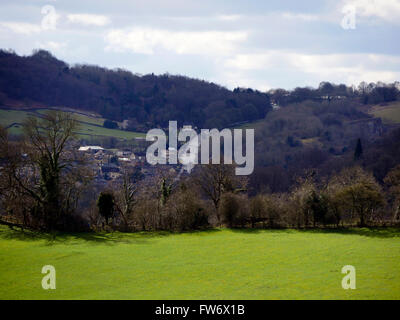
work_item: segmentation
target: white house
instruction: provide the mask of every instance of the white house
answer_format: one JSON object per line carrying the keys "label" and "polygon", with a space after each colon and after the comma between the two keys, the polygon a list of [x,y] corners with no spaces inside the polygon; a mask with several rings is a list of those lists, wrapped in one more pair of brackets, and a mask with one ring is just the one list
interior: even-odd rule
{"label": "white house", "polygon": [[92,151],[96,151],[103,150],[105,149],[99,146],[81,146],[79,149],[79,151],[87,151],[85,152],[90,151],[88,152]]}

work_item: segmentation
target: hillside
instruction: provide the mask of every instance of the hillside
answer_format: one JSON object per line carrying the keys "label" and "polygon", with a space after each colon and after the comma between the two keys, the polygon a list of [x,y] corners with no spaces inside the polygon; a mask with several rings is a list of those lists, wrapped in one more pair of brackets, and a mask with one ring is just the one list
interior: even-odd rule
{"label": "hillside", "polygon": [[212,83],[189,78],[182,76],[172,76],[167,74],[156,76],[152,74],[141,76],[121,69],[111,70],[96,66],[82,65],[70,66],[52,56],[49,52],[40,50],[29,56],[19,56],[11,52],[1,50],[0,55],[0,105],[13,106],[18,105],[33,107],[40,105],[41,107],[58,106],[66,107],[98,113],[104,118],[121,121],[130,119],[129,126],[130,130],[146,132],[148,128],[161,127],[168,127],[168,120],[176,120],[183,124],[191,124],[201,128],[226,127],[238,122],[249,121],[264,118],[271,108],[268,94],[249,89],[232,91]]}
{"label": "hillside", "polygon": [[[242,125],[241,128],[255,128],[255,172],[250,178],[250,188],[256,192],[262,190],[266,192],[285,192],[306,172],[312,170],[320,176],[329,176],[345,167],[358,164],[368,168],[374,173],[376,178],[381,181],[388,171],[392,167],[400,160],[400,156],[396,142],[399,136],[396,124],[387,122],[381,113],[368,113],[369,108],[354,100],[348,99],[340,101],[320,102],[309,100],[300,103],[291,104],[271,112],[264,119]],[[356,164],[353,158],[357,139],[361,139],[363,147],[363,158]],[[396,103],[382,107],[381,112],[394,112]]]}

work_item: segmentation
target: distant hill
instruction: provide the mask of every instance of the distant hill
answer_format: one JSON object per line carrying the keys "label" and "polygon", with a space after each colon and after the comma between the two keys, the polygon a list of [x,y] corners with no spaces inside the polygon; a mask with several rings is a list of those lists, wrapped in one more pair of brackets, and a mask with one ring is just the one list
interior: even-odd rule
{"label": "distant hill", "polygon": [[228,127],[240,122],[252,121],[263,118],[272,109],[268,94],[250,89],[239,89],[232,91],[213,83],[189,78],[182,76],[172,76],[167,74],[158,76],[152,74],[140,76],[121,69],[111,70],[96,66],[82,65],[70,66],[54,57],[51,53],[43,50],[35,51],[31,56],[19,56],[12,52],[0,50],[0,105],[13,105],[50,107],[66,107],[98,113],[104,118],[119,121],[128,120],[128,129],[143,132],[155,127],[168,127],[168,120],[177,120],[181,125],[188,124],[203,128],[221,127]]}

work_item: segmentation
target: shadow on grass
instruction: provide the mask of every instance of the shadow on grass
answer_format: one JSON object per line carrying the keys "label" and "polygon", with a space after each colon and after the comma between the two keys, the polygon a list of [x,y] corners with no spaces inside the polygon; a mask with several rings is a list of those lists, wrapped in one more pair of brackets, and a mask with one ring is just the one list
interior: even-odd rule
{"label": "shadow on grass", "polygon": [[234,232],[250,234],[255,234],[263,232],[274,233],[286,233],[286,234],[299,232],[302,233],[306,233],[315,234],[319,233],[328,234],[354,235],[378,238],[393,238],[400,237],[400,228],[386,227],[372,227],[368,228],[321,228],[299,229],[262,229],[258,228],[250,229],[252,228],[230,229]]}
{"label": "shadow on grass", "polygon": [[340,228],[336,229],[332,228],[318,229],[265,229],[255,228],[211,229],[182,232],[154,231],[125,233],[121,232],[94,232],[72,233],[64,233],[60,232],[52,233],[46,233],[16,228],[0,227],[0,239],[9,240],[32,241],[43,240],[45,245],[62,244],[66,244],[70,245],[79,244],[83,241],[92,244],[99,244],[112,245],[121,243],[132,244],[147,244],[152,243],[159,238],[167,237],[173,235],[183,235],[188,234],[192,235],[205,236],[217,233],[223,230],[229,230],[234,233],[253,234],[265,233],[276,234],[292,234],[296,233],[321,234],[355,235],[378,238],[400,238],[400,228]]}
{"label": "shadow on grass", "polygon": [[327,229],[311,229],[303,230],[303,232],[310,233],[320,233],[333,234],[352,235],[356,235],[377,238],[393,238],[400,237],[400,228],[384,227],[371,227],[369,228],[349,228]]}
{"label": "shadow on grass", "polygon": [[52,233],[48,233],[16,228],[0,227],[0,239],[9,240],[32,241],[43,240],[46,245],[61,244],[68,244],[70,245],[79,244],[82,240],[89,243],[96,244],[102,244],[111,245],[119,243],[124,243],[147,244],[154,241],[158,238],[181,234],[190,234],[205,235],[221,231],[220,229],[215,229],[197,230],[185,232],[155,231],[133,232],[128,233],[120,232],[93,232],[71,233],[58,232]]}

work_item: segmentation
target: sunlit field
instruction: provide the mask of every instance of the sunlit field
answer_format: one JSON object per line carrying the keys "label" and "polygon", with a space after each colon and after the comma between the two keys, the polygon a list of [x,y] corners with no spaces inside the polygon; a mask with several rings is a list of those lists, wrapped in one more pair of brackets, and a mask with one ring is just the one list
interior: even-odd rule
{"label": "sunlit field", "polygon": [[[96,137],[113,137],[117,139],[132,139],[145,136],[144,134],[135,132],[116,129],[111,129],[103,127],[104,119],[105,118],[93,117],[76,112],[73,112],[74,117],[78,123],[78,127],[75,133],[76,133],[79,138],[87,138],[91,136]],[[16,110],[6,109],[0,109],[0,125],[7,127],[10,134],[20,135],[23,131],[23,122],[27,120],[30,117],[40,117],[50,109]]]}
{"label": "sunlit field", "polygon": [[371,109],[370,113],[374,115],[376,117],[380,117],[386,123],[400,123],[400,103],[396,102],[394,102],[384,106],[376,106],[372,108]]}
{"label": "sunlit field", "polygon": [[[103,233],[63,234],[51,235],[17,231],[1,226],[0,231],[0,299],[7,299],[400,299],[400,229],[362,229],[327,231],[320,230],[306,231],[282,230],[215,230],[187,233]],[[41,270],[44,265],[53,265],[56,270],[56,290],[44,290],[41,285],[42,277]],[[341,285],[343,275],[340,270],[346,265],[353,265],[356,269],[356,289],[344,290]]]}

